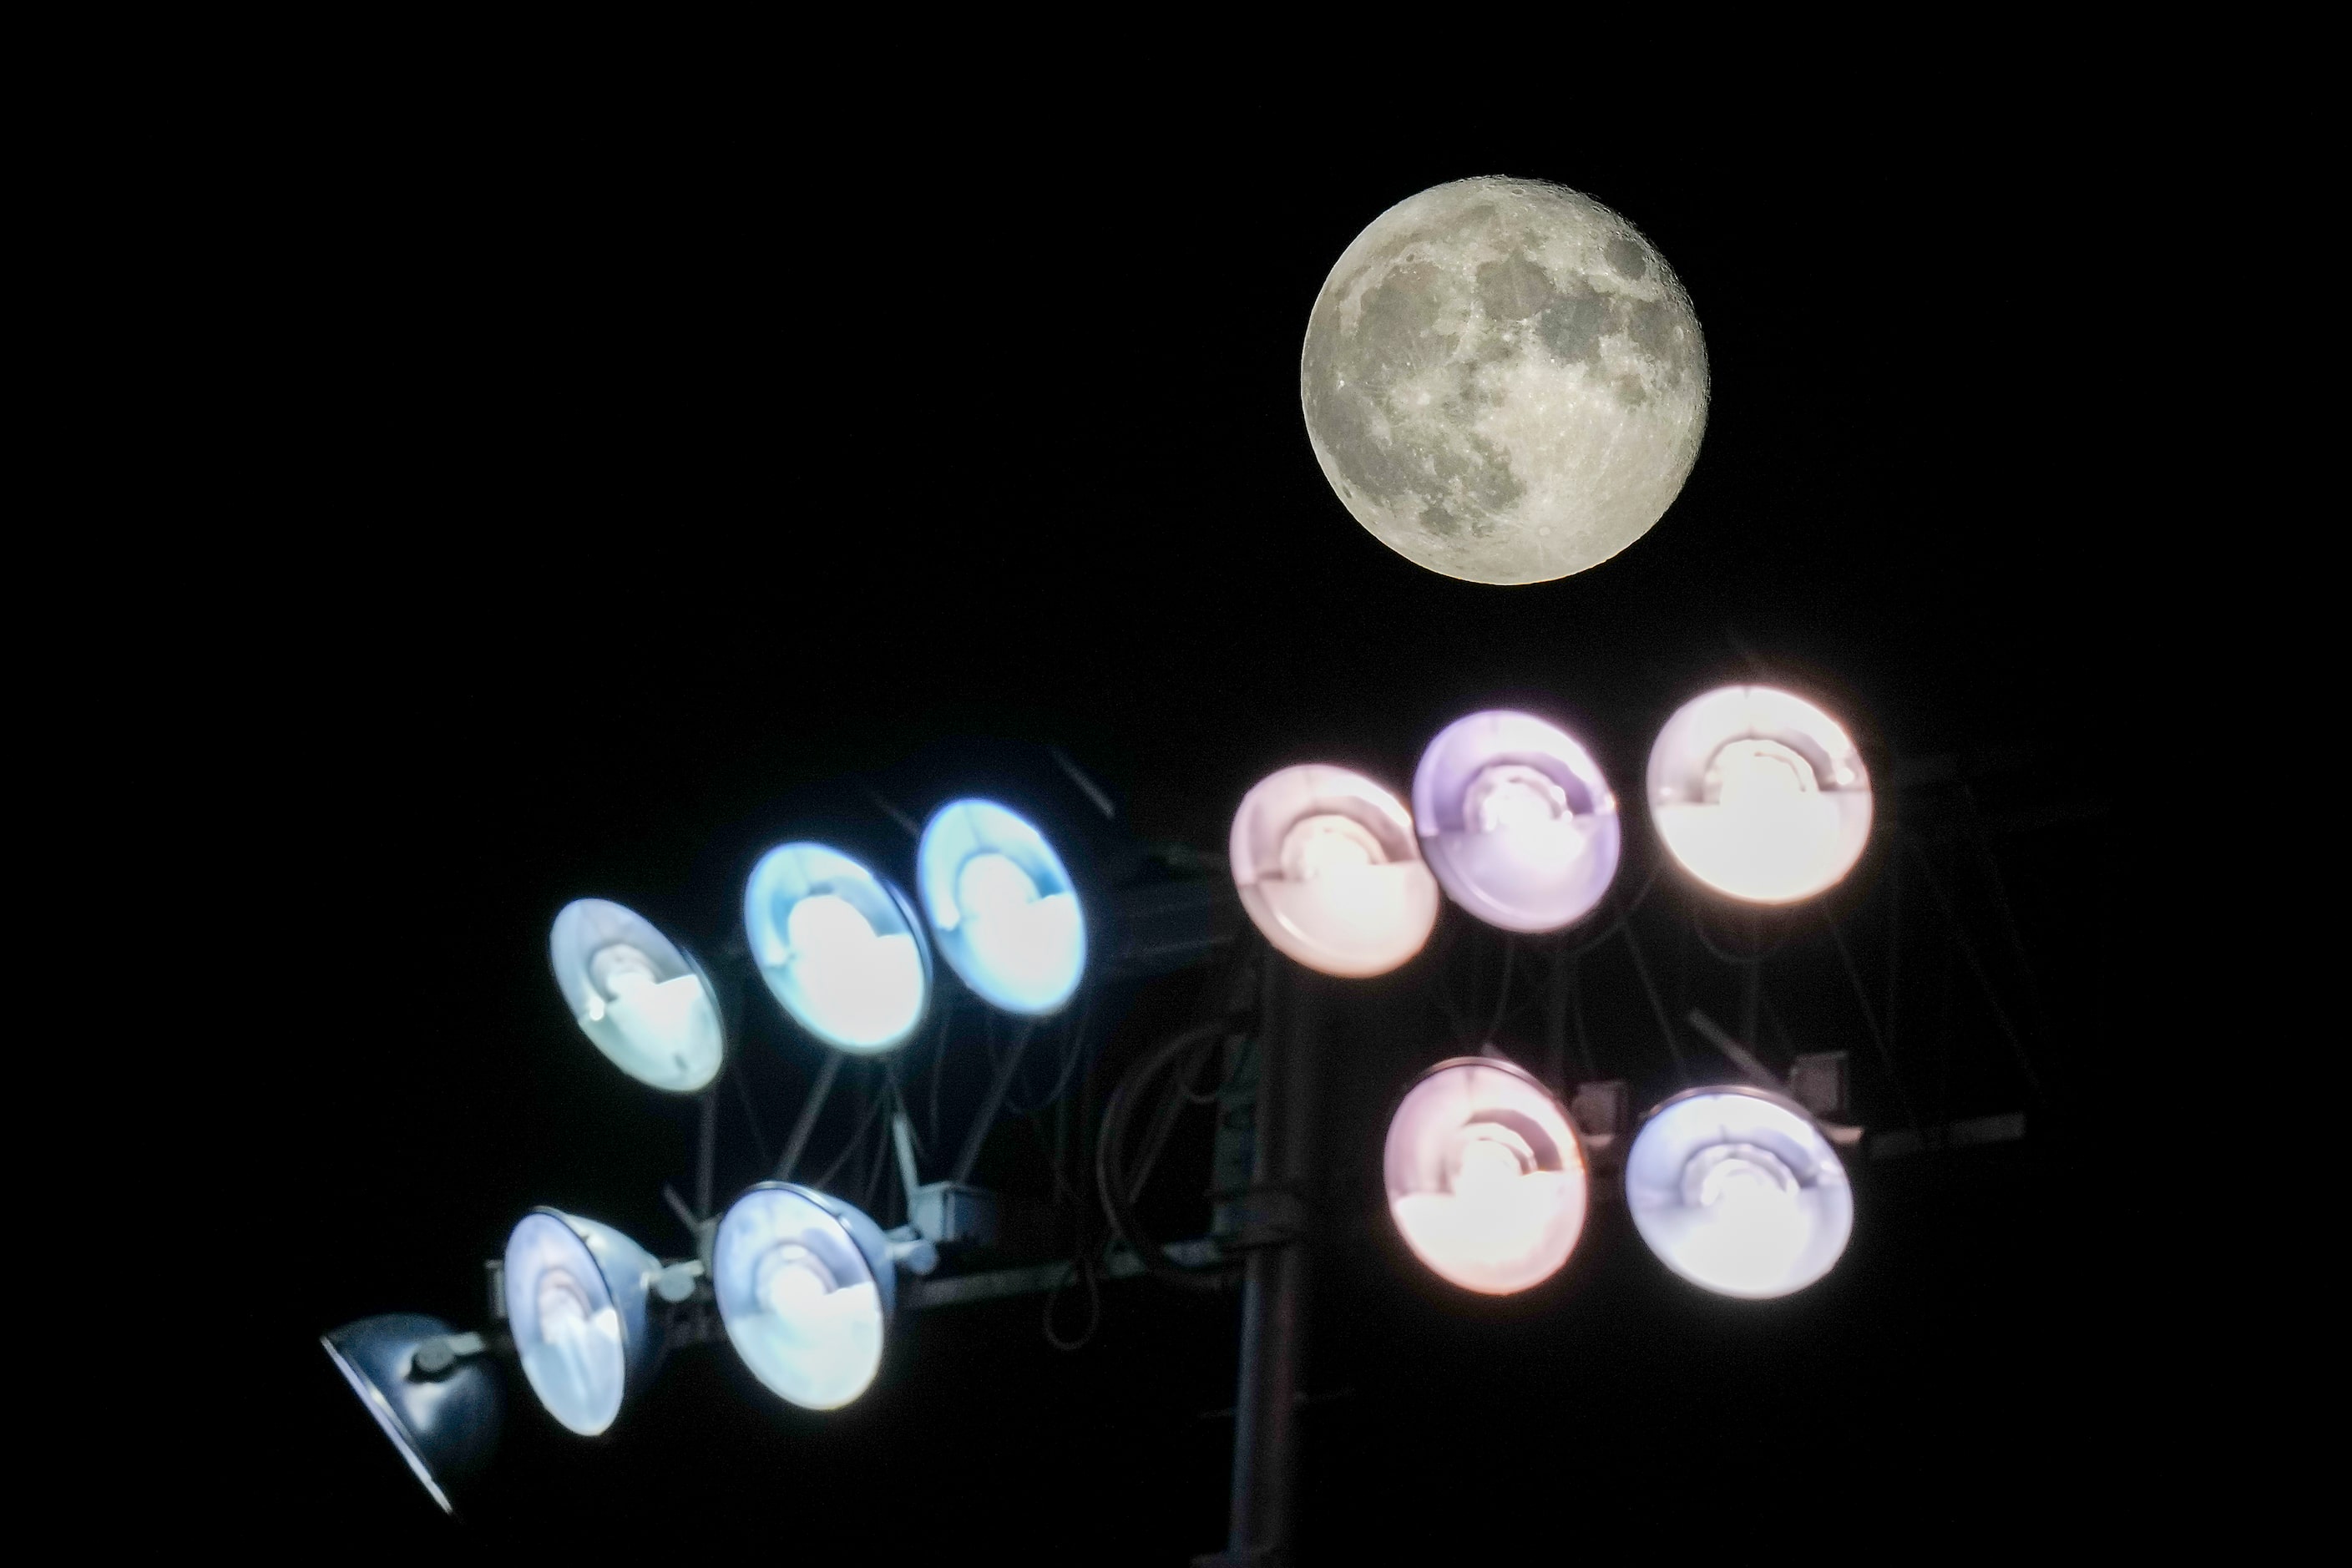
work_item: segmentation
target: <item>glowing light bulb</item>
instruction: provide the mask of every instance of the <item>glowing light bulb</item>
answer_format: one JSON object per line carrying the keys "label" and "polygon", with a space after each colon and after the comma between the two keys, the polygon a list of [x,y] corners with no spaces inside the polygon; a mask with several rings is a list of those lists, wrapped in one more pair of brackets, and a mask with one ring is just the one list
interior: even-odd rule
{"label": "glowing light bulb", "polygon": [[1615,798],[1586,749],[1562,729],[1528,714],[1497,710],[1472,714],[1446,727],[1425,749],[1413,779],[1413,818],[1423,854],[1449,897],[1478,919],[1506,930],[1536,932],[1561,930],[1588,915],[1605,894],[1618,865],[1622,839]]}
{"label": "glowing light bulb", "polygon": [[723,1062],[725,1037],[714,998],[694,961],[642,917],[606,900],[579,900],[562,908],[550,932],[550,958],[555,977],[583,1032],[608,1059],[642,1083],[674,1092],[692,1092],[709,1085]]}
{"label": "glowing light bulb", "polygon": [[1472,1058],[1442,1062],[1417,1079],[1391,1118],[1382,1161],[1391,1215],[1407,1244],[1423,1263],[1450,1282],[1481,1293],[1507,1294],[1529,1288],[1559,1270],[1580,1238],[1590,1195],[1581,1144],[1557,1098],[1521,1068],[1496,1058]]}
{"label": "glowing light bulb", "polygon": [[658,1326],[646,1305],[660,1267],[649,1253],[609,1226],[547,1208],[527,1215],[509,1236],[503,1272],[508,1316],[526,1379],[549,1414],[572,1432],[591,1436],[609,1428],[636,1382],[648,1373],[658,1349]]}
{"label": "glowing light bulb", "polygon": [[1626,1165],[1626,1195],[1637,1229],[1655,1255],[1675,1273],[1716,1293],[1751,1299],[1782,1296],[1814,1282],[1832,1268],[1852,1233],[1852,1193],[1832,1144],[1800,1107],[1767,1091],[1743,1087],[1689,1091],[1654,1110],[1633,1142]]}
{"label": "glowing light bulb", "polygon": [[1653,818],[1675,859],[1698,879],[1719,891],[1753,902],[1785,903],[1813,896],[1843,878],[1858,858],[1870,833],[1872,800],[1866,770],[1845,731],[1819,708],[1787,693],[1761,687],[1735,687],[1710,692],[1683,706],[1663,728],[1652,750],[1647,778]]}
{"label": "glowing light bulb", "polygon": [[925,827],[918,853],[918,889],[939,949],[969,986],[995,1007],[1023,1016],[1038,1016],[1059,1011],[1074,994],[1085,968],[1087,946],[1084,914],[1066,866],[1034,826],[1000,805],[969,798],[942,806]]}
{"label": "glowing light bulb", "polygon": [[990,852],[973,856],[964,863],[957,878],[958,900],[965,919],[1011,918],[1017,911],[1038,901],[1039,894],[1035,882],[1011,859],[1001,854]]}
{"label": "glowing light bulb", "polygon": [[1437,888],[1414,843],[1410,818],[1395,797],[1359,773],[1330,766],[1310,765],[1284,769],[1258,783],[1240,803],[1230,838],[1232,871],[1245,910],[1266,939],[1290,957],[1324,973],[1365,977],[1392,970],[1422,948],[1436,918]]}
{"label": "glowing light bulb", "polygon": [[885,1237],[870,1219],[852,1206],[807,1188],[765,1182],[740,1196],[722,1217],[713,1246],[713,1287],[728,1337],[748,1367],[772,1391],[793,1404],[814,1409],[834,1409],[856,1398],[878,1372],[887,1321],[894,1304],[895,1277]]}
{"label": "glowing light bulb", "polygon": [[869,1055],[894,1048],[912,1036],[925,1013],[930,992],[930,957],[911,905],[898,889],[851,858],[821,845],[799,842],[778,847],[762,855],[745,887],[744,922],[747,942],[771,993],[798,1024],[829,1046]]}

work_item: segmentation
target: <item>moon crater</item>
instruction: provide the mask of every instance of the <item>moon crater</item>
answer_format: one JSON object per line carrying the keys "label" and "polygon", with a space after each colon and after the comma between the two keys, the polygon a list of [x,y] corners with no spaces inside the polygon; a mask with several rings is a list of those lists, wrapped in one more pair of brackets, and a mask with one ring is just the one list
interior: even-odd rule
{"label": "moon crater", "polygon": [[1708,384],[1705,343],[1686,293],[1664,259],[1626,220],[1582,194],[1534,181],[1481,177],[1432,188],[1384,212],[1347,248],[1317,297],[1301,358],[1301,398],[1311,443],[1326,477],[1359,523],[1416,563],[1455,578],[1501,584],[1553,580],[1605,561],[1645,532],[1672,503],[1694,463],[1705,426]]}

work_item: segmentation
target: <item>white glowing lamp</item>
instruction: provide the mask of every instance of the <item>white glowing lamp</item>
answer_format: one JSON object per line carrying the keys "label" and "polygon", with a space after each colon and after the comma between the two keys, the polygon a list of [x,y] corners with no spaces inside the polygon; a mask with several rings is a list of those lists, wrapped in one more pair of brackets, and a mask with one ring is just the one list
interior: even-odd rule
{"label": "white glowing lamp", "polygon": [[1851,1186],[1832,1143],[1804,1110],[1763,1089],[1736,1086],[1690,1090],[1662,1104],[1648,1116],[1628,1152],[1624,1176],[1627,1205],[1644,1244],[1675,1273],[1715,1293],[1744,1299],[1772,1299],[1801,1289],[1828,1273],[1851,1236],[1853,1213]]}
{"label": "white glowing lamp", "polygon": [[922,910],[939,949],[966,984],[992,1005],[1014,1015],[1043,1017],[1066,1006],[1083,975],[1087,954],[1086,923],[1075,886],[1060,858],[1033,824],[994,802],[970,798],[950,802],[932,814],[918,847],[917,881]]}
{"label": "white glowing lamp", "polygon": [[1310,764],[1285,768],[1261,781],[1245,795],[1234,820],[1229,843],[1231,869],[1242,901],[1256,928],[1279,950],[1309,968],[1338,976],[1365,977],[1392,970],[1420,951],[1433,926],[1439,900],[1437,883],[1420,855],[1410,816],[1394,795],[1358,773],[1332,765]]}
{"label": "white glowing lamp", "polygon": [[1818,707],[1789,693],[1764,687],[1731,687],[1706,693],[1676,710],[1653,745],[1646,777],[1652,816],[1667,847],[1680,865],[1707,886],[1738,899],[1769,905],[1798,901],[1832,887],[1853,867],[1867,841],[1873,812],[1870,781],[1857,749],[1839,723]]}
{"label": "white glowing lamp", "polygon": [[1391,1118],[1384,1150],[1384,1178],[1391,1215],[1414,1256],[1439,1276],[1466,1289],[1500,1296],[1524,1290],[1551,1276],[1566,1262],[1581,1235],[1589,1203],[1588,1169],[1580,1141],[1564,1107],[1535,1078],[1515,1065],[1496,1058],[1465,1058],[1441,1062],[1424,1072],[1402,1099]]}
{"label": "white glowing lamp", "polygon": [[1587,915],[1605,895],[1620,861],[1621,830],[1616,800],[1589,752],[1574,737],[1546,721],[1520,712],[1496,710],[1471,714],[1450,724],[1423,751],[1413,783],[1412,813],[1423,856],[1448,895],[1475,917],[1501,929],[1529,933],[1561,930]]}
{"label": "white glowing lamp", "polygon": [[772,848],[759,860],[746,884],[742,920],[751,955],[771,992],[794,1020],[822,1041],[845,1051],[872,1055],[899,1046],[912,1034],[923,1016],[932,981],[929,952],[914,909],[898,889],[851,858],[821,844],[794,842]]}
{"label": "white glowing lamp", "polygon": [[659,1262],[623,1233],[598,1223],[542,1206],[524,1217],[512,1231],[504,1255],[503,1283],[508,1320],[526,1378],[542,1405],[562,1426],[580,1436],[596,1436],[610,1427],[626,1398],[650,1373],[657,1355],[659,1326],[649,1310],[648,1297],[663,1274]]}
{"label": "white glowing lamp", "polygon": [[723,1060],[723,1030],[711,986],[694,960],[644,918],[618,903],[584,898],[562,909],[550,932],[550,957],[555,978],[583,1034],[624,1072],[655,1088],[682,1093],[700,1090],[716,1078]]}
{"label": "white glowing lamp", "polygon": [[768,1389],[798,1406],[822,1410],[838,1408],[859,1397],[878,1373],[886,1330],[895,1306],[896,1276],[886,1237],[869,1217],[853,1206],[807,1187],[769,1181],[749,1189],[730,1206],[716,1233],[712,1268],[713,1288],[728,1337],[746,1364]]}

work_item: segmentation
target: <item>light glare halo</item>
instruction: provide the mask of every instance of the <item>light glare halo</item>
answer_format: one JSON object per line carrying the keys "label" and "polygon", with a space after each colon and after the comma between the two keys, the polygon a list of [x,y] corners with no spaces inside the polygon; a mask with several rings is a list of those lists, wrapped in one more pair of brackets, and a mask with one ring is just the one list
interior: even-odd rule
{"label": "light glare halo", "polygon": [[509,1322],[526,1379],[549,1415],[575,1434],[593,1436],[609,1429],[635,1382],[650,1370],[656,1346],[646,1298],[659,1271],[658,1261],[624,1234],[598,1223],[543,1206],[524,1216],[511,1232],[504,1257],[503,1285]]}
{"label": "light glare halo", "polygon": [[932,984],[931,955],[919,919],[903,892],[861,863],[824,845],[800,841],[778,846],[762,856],[745,884],[743,916],[747,942],[769,991],[796,1023],[827,1045],[856,1054],[878,1054],[901,1045],[917,1031],[928,1005]]}
{"label": "light glare halo", "polygon": [[1654,1109],[1633,1141],[1625,1164],[1625,1197],[1637,1230],[1653,1253],[1673,1272],[1714,1293],[1748,1300],[1776,1299],[1813,1284],[1832,1268],[1850,1238],[1853,1215],[1850,1183],[1835,1150],[1814,1120],[1795,1103],[1768,1090],[1743,1085],[1686,1090]]}
{"label": "light glare halo", "polygon": [[1824,891],[1849,873],[1867,843],[1873,816],[1873,795],[1867,770],[1847,731],[1821,707],[1787,692],[1759,685],[1717,689],[1684,704],[1663,727],[1651,751],[1645,783],[1651,812],[1661,838],[1676,861],[1706,886],[1738,900],[1763,904],[1792,903]]}
{"label": "light glare halo", "polygon": [[1532,933],[1559,931],[1588,916],[1606,894],[1621,860],[1622,831],[1616,797],[1587,749],[1564,729],[1530,714],[1490,710],[1455,720],[1429,742],[1415,770],[1412,813],[1424,858],[1447,895],[1476,919],[1503,930]]}
{"label": "light glare halo", "polygon": [[884,1235],[866,1215],[838,1199],[796,1184],[767,1181],[738,1196],[720,1221],[713,1248],[713,1289],[730,1343],[764,1386],[793,1405],[819,1411],[838,1408],[858,1398],[878,1373],[888,1321],[895,1307],[896,1277]]}
{"label": "light glare halo", "polygon": [[951,801],[935,811],[922,831],[917,857],[917,889],[923,913],[940,952],[968,986],[993,1007],[1019,1016],[1040,1018],[1067,1005],[1084,973],[1087,949],[1085,916],[1073,880],[1060,858],[1035,826],[1001,805],[976,797]]}
{"label": "light glare halo", "polygon": [[636,1080],[676,1094],[699,1091],[715,1079],[723,1061],[723,1028],[711,985],[696,961],[650,922],[624,906],[601,899],[581,899],[563,906],[550,931],[550,959],[554,977],[582,1031],[609,1060]]}
{"label": "light glare halo", "polygon": [[1395,796],[1359,773],[1328,764],[1305,764],[1282,769],[1262,780],[1244,795],[1234,820],[1229,841],[1230,865],[1238,893],[1255,926],[1277,950],[1311,969],[1339,977],[1367,977],[1393,970],[1419,952],[1435,923],[1438,887],[1415,842],[1411,817]]}
{"label": "light glare halo", "polygon": [[1492,1295],[1517,1294],[1552,1276],[1567,1261],[1581,1235],[1590,1201],[1590,1174],[1580,1139],[1559,1099],[1526,1070],[1496,1058],[1458,1058],[1440,1062],[1422,1074],[1401,1100],[1391,1120],[1383,1152],[1384,1180],[1392,1220],[1415,1257],[1440,1277],[1466,1289]]}

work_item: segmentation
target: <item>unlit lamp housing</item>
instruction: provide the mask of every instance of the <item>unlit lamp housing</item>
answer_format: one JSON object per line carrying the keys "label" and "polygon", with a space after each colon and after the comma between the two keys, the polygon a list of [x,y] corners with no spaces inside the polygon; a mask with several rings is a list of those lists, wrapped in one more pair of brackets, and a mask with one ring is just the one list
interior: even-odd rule
{"label": "unlit lamp housing", "polygon": [[1414,1256],[1439,1276],[1465,1289],[1497,1295],[1520,1292],[1552,1276],[1567,1261],[1581,1235],[1589,1204],[1588,1167],[1580,1138],[1559,1100],[1523,1068],[1496,1058],[1463,1058],[1442,1062],[1425,1071],[1402,1099],[1391,1120],[1382,1161],[1391,1215]]}
{"label": "unlit lamp housing", "polygon": [[929,949],[912,905],[898,889],[845,854],[822,845],[803,842],[775,847],[760,858],[745,886],[743,921],[751,953],[772,994],[795,1021],[824,1044],[858,1055],[882,1052],[902,1044],[920,1024],[930,993],[932,971]]}
{"label": "unlit lamp housing", "polygon": [[853,1401],[869,1386],[879,1370],[885,1332],[895,1306],[896,1276],[886,1237],[870,1218],[852,1205],[807,1187],[772,1181],[751,1187],[729,1207],[715,1234],[712,1284],[728,1337],[741,1359],[766,1387],[792,1404],[818,1411],[837,1408]]}
{"label": "unlit lamp housing", "polygon": [[1231,870],[1244,907],[1261,933],[1278,950],[1311,969],[1337,976],[1365,977],[1391,971],[1418,953],[1435,923],[1438,885],[1420,853],[1410,816],[1394,795],[1361,774],[1332,764],[1307,764],[1283,769],[1261,781],[1244,797],[1232,826],[1229,847]]}
{"label": "unlit lamp housing", "polygon": [[1075,886],[1060,858],[1034,826],[1000,804],[970,797],[950,802],[931,815],[918,847],[917,885],[922,910],[941,954],[970,988],[999,1010],[1033,1018],[1056,1013],[1067,1004],[1082,978],[1087,957],[1087,924]]}
{"label": "unlit lamp housing", "polygon": [[1873,815],[1871,783],[1857,749],[1843,727],[1815,704],[1767,687],[1742,686],[1713,690],[1682,706],[1663,728],[1651,751],[1646,781],[1652,816],[1667,848],[1685,868],[1707,886],[1737,899],[1765,904],[1789,903],[1812,896],[1837,883],[1855,864],[1868,838]]}
{"label": "unlit lamp housing", "polygon": [[1423,857],[1448,895],[1475,918],[1504,930],[1532,933],[1561,930],[1587,915],[1605,895],[1619,864],[1622,833],[1615,797],[1584,745],[1556,725],[1524,713],[1497,710],[1472,714],[1452,723],[1430,742],[1420,760],[1413,782],[1412,814]]}
{"label": "unlit lamp housing", "polygon": [[430,1497],[446,1512],[453,1511],[452,1493],[482,1469],[496,1448],[503,1416],[503,1394],[495,1371],[482,1358],[427,1358],[438,1364],[419,1364],[419,1351],[448,1342],[453,1332],[446,1321],[417,1314],[385,1314],[349,1323],[322,1337],[321,1343],[336,1368]]}
{"label": "unlit lamp housing", "polygon": [[615,1065],[640,1082],[674,1093],[696,1092],[712,1082],[723,1063],[723,1030],[712,987],[692,957],[640,915],[610,900],[583,898],[561,910],[550,934],[550,959],[556,980],[583,1034]]}
{"label": "unlit lamp housing", "polygon": [[1797,1104],[1766,1089],[1735,1086],[1696,1089],[1674,1097],[1652,1111],[1631,1144],[1624,1173],[1626,1200],[1637,1230],[1653,1253],[1673,1272],[1717,1295],[1768,1300],[1791,1293],[1814,1283],[1832,1268],[1851,1236],[1854,1208],[1847,1174],[1822,1129]]}

